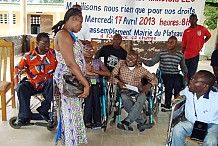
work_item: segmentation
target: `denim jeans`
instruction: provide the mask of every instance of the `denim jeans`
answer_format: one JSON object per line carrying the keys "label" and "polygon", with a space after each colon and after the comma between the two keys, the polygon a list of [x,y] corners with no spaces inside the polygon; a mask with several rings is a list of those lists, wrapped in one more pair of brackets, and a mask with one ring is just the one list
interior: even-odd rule
{"label": "denim jeans", "polygon": [[[186,136],[190,136],[192,132],[193,128],[193,124],[191,122],[187,121],[182,121],[184,122],[180,122],[173,128],[172,139],[172,146],[184,146],[185,141],[186,137]],[[214,124],[210,123],[208,126],[207,134],[204,140],[204,146],[217,146],[218,140],[218,124]]]}

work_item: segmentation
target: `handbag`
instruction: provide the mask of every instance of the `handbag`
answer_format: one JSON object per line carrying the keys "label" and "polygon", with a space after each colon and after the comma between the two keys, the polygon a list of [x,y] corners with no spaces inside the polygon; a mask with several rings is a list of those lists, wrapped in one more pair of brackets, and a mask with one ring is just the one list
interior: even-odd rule
{"label": "handbag", "polygon": [[[190,139],[198,141],[203,142],[205,137],[207,133],[208,125],[208,123],[206,123],[196,120],[194,124],[191,136],[190,135]],[[195,114],[196,119],[197,119],[197,114],[195,106],[194,97],[193,98],[193,102]]]}
{"label": "handbag", "polygon": [[208,124],[203,122],[197,121],[195,121],[192,133],[190,139],[198,141],[203,142],[206,135],[207,134]]}
{"label": "handbag", "polygon": [[67,96],[68,97],[79,97],[77,96],[83,93],[84,87],[78,79],[72,74],[64,74],[63,77],[64,80],[63,85],[63,95]]}

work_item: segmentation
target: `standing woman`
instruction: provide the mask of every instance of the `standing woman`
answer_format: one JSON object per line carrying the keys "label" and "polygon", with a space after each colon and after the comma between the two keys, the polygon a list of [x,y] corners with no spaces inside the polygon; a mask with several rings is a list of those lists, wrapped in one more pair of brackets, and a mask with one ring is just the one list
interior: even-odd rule
{"label": "standing woman", "polygon": [[[82,14],[80,10],[71,8],[65,14],[64,19],[52,27],[52,29],[55,34],[55,46],[56,56],[58,63],[54,76],[55,81],[56,81],[60,91],[61,95],[61,110],[60,119],[56,136],[56,143],[60,138],[63,144],[67,146],[75,146],[87,143],[86,132],[83,120],[83,117],[81,105],[81,100],[78,98],[86,98],[89,93],[89,84],[84,76],[86,69],[83,53],[83,46],[81,42],[77,40],[73,32],[77,32],[81,29],[83,20]],[[63,92],[63,74],[67,74],[71,73],[75,75],[77,79],[81,81],[84,86],[84,92],[76,98],[71,98],[66,96],[62,94]]]}

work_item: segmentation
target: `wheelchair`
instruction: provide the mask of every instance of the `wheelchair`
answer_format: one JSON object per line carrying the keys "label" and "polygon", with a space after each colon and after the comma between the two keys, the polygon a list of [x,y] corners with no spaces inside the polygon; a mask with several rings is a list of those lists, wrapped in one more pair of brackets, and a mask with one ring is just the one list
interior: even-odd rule
{"label": "wheelchair", "polygon": [[[162,104],[163,96],[164,92],[165,94],[163,81],[162,77],[162,73],[160,69],[160,68],[161,67],[157,68],[156,74],[155,74],[158,80],[158,85],[154,87],[153,92],[153,106],[152,110],[153,114],[154,115],[156,116],[159,112],[161,102]],[[180,76],[181,74],[182,81],[184,81],[184,74],[180,69],[179,72]],[[183,89],[189,84],[187,83],[186,83],[182,82]],[[162,112],[166,112],[166,110],[165,109],[161,109]]]}
{"label": "wheelchair", "polygon": [[[173,127],[178,123],[181,121],[185,120],[185,105],[186,97],[184,96],[183,95],[181,100],[181,98],[175,100],[175,102],[173,106],[172,107],[172,111],[170,117],[168,128],[167,135],[166,146],[171,146],[172,144],[172,135]],[[191,140],[189,136],[187,136],[186,139],[185,146],[189,144],[189,140],[193,141],[199,145],[200,146],[204,145],[203,144],[203,142],[195,141],[196,140]]]}
{"label": "wheelchair", "polygon": [[156,86],[151,90],[152,94],[151,93],[152,99],[152,110],[151,110],[153,115],[156,116],[157,116],[157,115],[159,112],[160,105],[163,97],[164,91],[164,89],[163,80],[161,76],[161,72],[160,68],[158,68],[155,75],[156,75],[156,76],[158,80],[158,85]]}
{"label": "wheelchair", "polygon": [[107,83],[106,77],[102,77],[101,82],[102,80],[103,95],[101,97],[101,101],[102,117],[102,127],[104,130],[105,133],[107,127],[109,116],[110,116],[112,112],[113,96],[114,96],[112,90],[113,92],[113,85],[109,83]]}
{"label": "wheelchair", "polygon": [[[116,89],[114,95],[114,102],[113,106],[114,110],[114,115],[113,113],[112,120],[110,122],[110,126],[114,126],[116,122],[116,118],[117,120],[117,128],[122,129],[124,129],[123,125],[121,123],[121,113],[123,106],[122,102],[122,98],[118,87],[116,85]],[[154,91],[153,87],[150,92],[147,95],[147,99],[145,103],[142,111],[145,116],[149,118],[149,120],[148,124],[147,124],[149,128],[153,128],[152,127],[155,123],[155,121],[153,117],[153,89]],[[142,81],[143,85],[147,84],[146,82],[148,81],[141,79],[143,80]],[[133,99],[134,101],[134,96]],[[110,90],[109,92],[111,92]]]}
{"label": "wheelchair", "polygon": [[[9,123],[10,126],[15,129],[19,129],[23,126],[30,126],[32,125],[48,127],[46,128],[50,131],[56,130],[56,128],[58,124],[58,118],[60,103],[59,104],[60,98],[60,94],[56,84],[54,80],[53,81],[53,88],[54,86],[53,95],[54,95],[53,99],[51,103],[51,106],[49,114],[50,118],[48,121],[44,122],[31,122],[26,125],[17,125],[16,120],[17,122],[18,118],[17,116],[10,118]],[[38,100],[34,105],[33,103],[30,107],[31,110],[38,106],[44,99],[42,95],[40,94],[38,94],[36,95],[33,96]],[[43,119],[39,113],[32,113],[32,117],[31,120],[43,120]],[[19,109],[19,104],[17,105],[18,109]]]}
{"label": "wheelchair", "polygon": [[180,121],[184,119],[185,109],[184,111],[185,107],[185,103],[186,99],[184,95],[183,98],[180,100],[175,101],[175,103],[172,107],[172,111],[170,116],[169,121],[168,127],[167,134],[166,146],[171,146],[172,140],[172,130],[175,125]]}

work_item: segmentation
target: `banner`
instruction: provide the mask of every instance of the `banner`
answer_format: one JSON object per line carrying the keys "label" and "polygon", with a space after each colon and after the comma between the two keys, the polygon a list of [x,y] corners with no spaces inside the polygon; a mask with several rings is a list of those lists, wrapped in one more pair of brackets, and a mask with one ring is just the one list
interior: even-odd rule
{"label": "banner", "polygon": [[189,16],[193,13],[197,14],[198,18],[198,23],[202,22],[202,19],[204,10],[205,0],[65,0],[64,5],[65,11],[72,7],[76,3],[82,7],[83,18],[85,22],[89,25],[90,29],[91,38],[107,39],[111,39],[115,33],[121,34],[124,40],[133,40],[156,41],[165,41],[171,36],[176,36],[180,42],[184,30],[190,26],[189,21]]}

